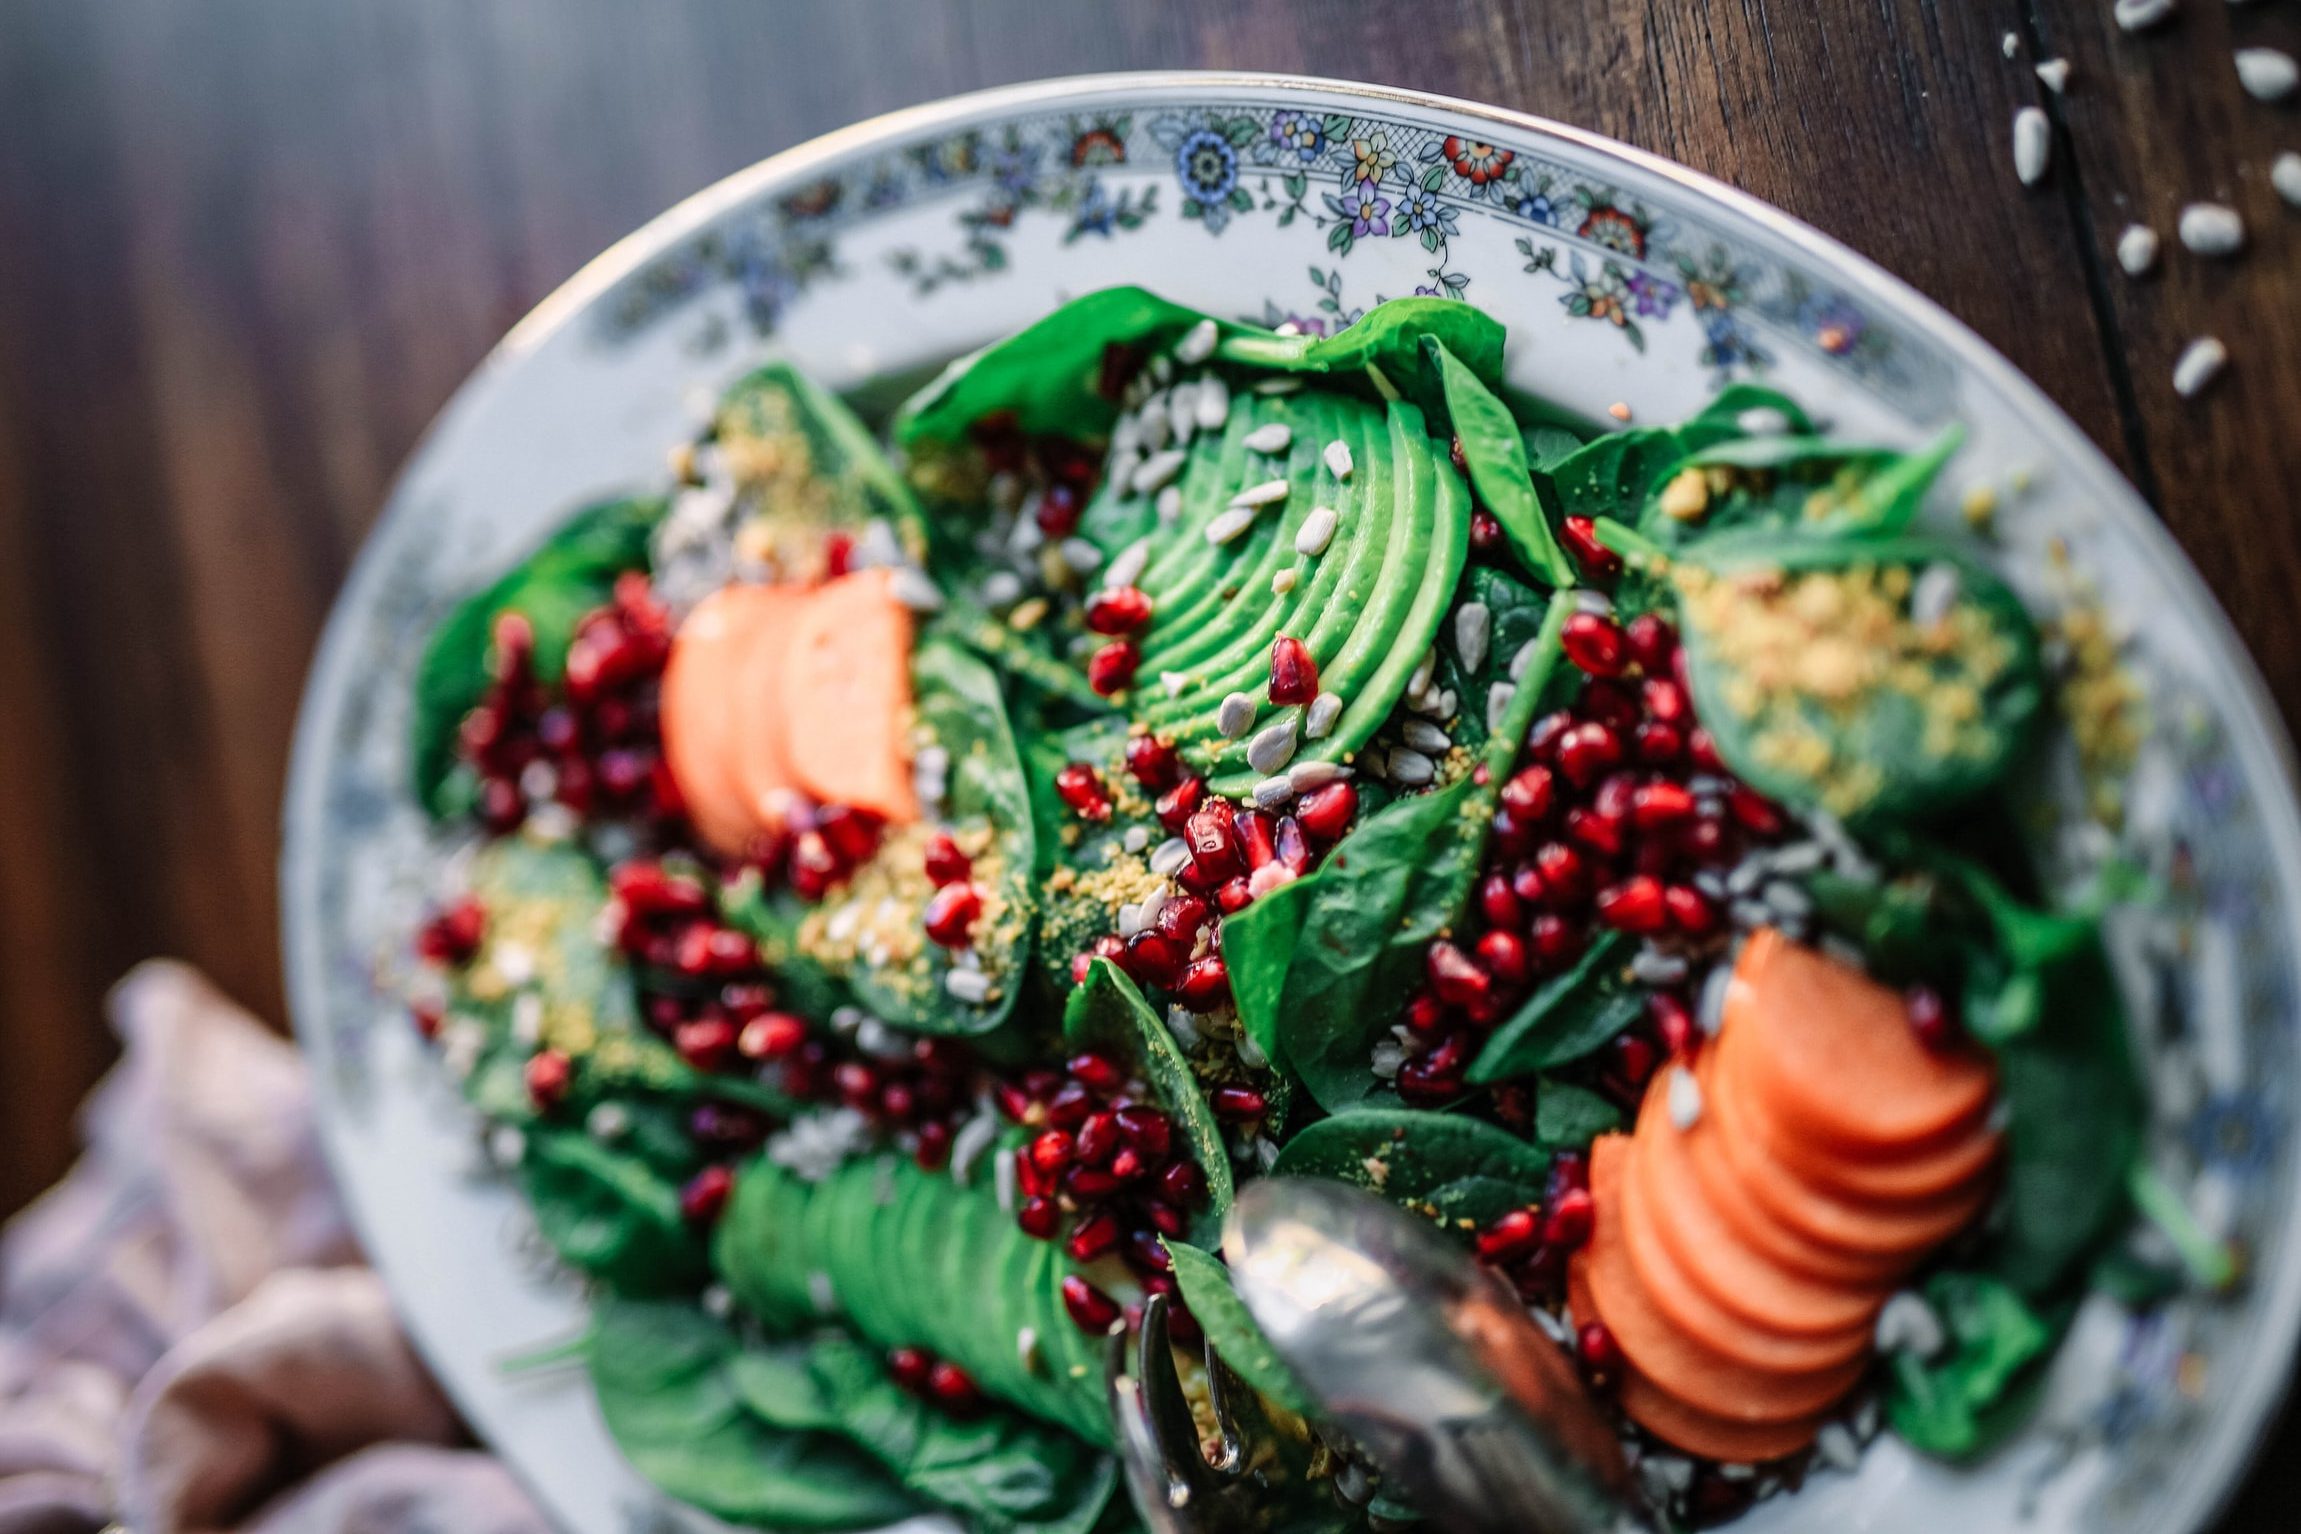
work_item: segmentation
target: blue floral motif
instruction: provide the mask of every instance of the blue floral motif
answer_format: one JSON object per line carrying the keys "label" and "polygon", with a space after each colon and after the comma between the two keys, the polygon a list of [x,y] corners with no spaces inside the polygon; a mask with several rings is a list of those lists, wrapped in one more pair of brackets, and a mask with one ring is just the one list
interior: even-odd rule
{"label": "blue floral motif", "polygon": [[1415,185],[1403,193],[1398,204],[1401,234],[1436,229],[1448,236],[1458,234],[1457,211],[1440,203],[1435,193]]}
{"label": "blue floral motif", "polygon": [[1118,208],[1099,177],[1090,177],[1083,187],[1073,221],[1072,237],[1090,233],[1110,236],[1117,224]]}
{"label": "blue floral motif", "polygon": [[2257,1093],[2240,1091],[2215,1093],[2201,1103],[2185,1125],[2184,1136],[2192,1153],[2204,1167],[2242,1178],[2264,1171],[2279,1140],[2275,1123]]}
{"label": "blue floral motif", "polygon": [[1246,116],[1223,118],[1204,113],[1187,117],[1169,114],[1152,120],[1149,130],[1157,141],[1172,152],[1175,172],[1182,190],[1181,216],[1201,221],[1209,233],[1219,234],[1234,214],[1253,210],[1254,199],[1239,183],[1240,147],[1255,142],[1264,129],[1256,119]]}
{"label": "blue floral motif", "polygon": [[1283,152],[1291,152],[1305,165],[1316,160],[1326,141],[1325,130],[1318,119],[1302,112],[1287,110],[1274,115],[1268,138]]}
{"label": "blue floral motif", "polygon": [[1003,191],[1018,198],[1030,192],[1036,185],[1038,167],[1043,151],[1041,146],[1011,139],[991,156],[990,169],[995,183]]}
{"label": "blue floral motif", "polygon": [[1510,204],[1511,211],[1517,216],[1534,223],[1546,226],[1555,226],[1558,222],[1558,209],[1549,196],[1542,192],[1521,191]]}
{"label": "blue floral motif", "polygon": [[1626,286],[1637,316],[1666,319],[1682,295],[1682,290],[1675,284],[1644,271],[1636,271],[1629,276]]}
{"label": "blue floral motif", "polygon": [[1192,133],[1178,146],[1175,157],[1177,174],[1190,194],[1202,202],[1224,201],[1236,184],[1238,164],[1236,151],[1222,135],[1202,129]]}

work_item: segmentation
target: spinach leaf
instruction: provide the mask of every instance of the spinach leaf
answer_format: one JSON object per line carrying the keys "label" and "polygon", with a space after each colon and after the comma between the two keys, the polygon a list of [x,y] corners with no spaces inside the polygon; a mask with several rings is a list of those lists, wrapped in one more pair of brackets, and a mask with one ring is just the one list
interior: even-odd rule
{"label": "spinach leaf", "polygon": [[[1552,614],[1552,594],[1534,587],[1511,572],[1487,563],[1466,564],[1449,613],[1458,615],[1466,602],[1483,604],[1488,614],[1486,650],[1477,667],[1467,667],[1452,620],[1442,630],[1435,684],[1456,694],[1461,712],[1451,729],[1456,743],[1481,755],[1492,738],[1488,713],[1491,691],[1498,685],[1509,685],[1514,702],[1521,683],[1533,684],[1527,723],[1547,708],[1564,704],[1563,684],[1575,684],[1575,677],[1557,675],[1553,636],[1545,639],[1543,627]],[[1515,681],[1509,676],[1514,659],[1531,644],[1536,650]],[[1525,730],[1510,736],[1508,708],[1503,717],[1491,721],[1516,743]],[[1508,771],[1507,761],[1496,769]]]}
{"label": "spinach leaf", "polygon": [[595,1308],[588,1360],[602,1415],[618,1445],[638,1472],[667,1494],[725,1519],[792,1529],[850,1529],[876,1526],[907,1516],[918,1507],[870,1458],[837,1436],[781,1431],[750,1413],[731,1375],[739,1347],[731,1331],[686,1303],[609,1300]]}
{"label": "spinach leaf", "polygon": [[1317,885],[1316,876],[1284,884],[1222,920],[1223,954],[1230,979],[1233,1002],[1245,1032],[1275,1068],[1288,1069],[1281,1037],[1281,1020],[1286,1004],[1285,982]]}
{"label": "spinach leaf", "polygon": [[1621,1128],[1622,1110],[1601,1094],[1566,1081],[1543,1076],[1537,1088],[1535,1120],[1536,1141],[1550,1150],[1580,1149],[1599,1136]]}
{"label": "spinach leaf", "polygon": [[1176,1123],[1208,1182],[1206,1208],[1193,1218],[1196,1226],[1207,1231],[1216,1230],[1233,1197],[1232,1173],[1222,1135],[1197,1078],[1176,1040],[1143,998],[1131,979],[1105,958],[1090,962],[1085,980],[1072,991],[1063,1013],[1064,1042],[1073,1047],[1112,1054],[1133,1065],[1147,1082],[1154,1098]]}
{"label": "spinach leaf", "polygon": [[918,1400],[888,1378],[880,1355],[849,1337],[833,1333],[817,1337],[807,1352],[806,1369],[822,1400],[837,1416],[839,1431],[873,1457],[909,1491],[937,1505],[963,1515],[987,1534],[1026,1530],[1039,1534],[1084,1534],[1102,1514],[1116,1484],[1116,1463],[1067,1433],[994,1408],[962,1419]]}
{"label": "spinach leaf", "polygon": [[1424,338],[1425,356],[1438,379],[1451,427],[1479,499],[1500,524],[1513,550],[1526,570],[1552,587],[1571,589],[1579,583],[1577,568],[1557,541],[1537,497],[1518,426],[1509,411],[1480,378],[1435,337]]}
{"label": "spinach leaf", "polygon": [[1582,447],[1585,439],[1566,429],[1555,426],[1535,426],[1524,429],[1521,434],[1522,445],[1531,470],[1547,477],[1556,466]]}
{"label": "spinach leaf", "polygon": [[954,362],[899,410],[893,427],[896,440],[905,446],[924,441],[958,441],[978,422],[993,414],[1010,414],[1022,432],[1092,438],[1107,435],[1118,408],[1099,388],[1106,347],[1125,346],[1153,350],[1170,345],[1201,318],[1199,313],[1137,287],[1120,286],[1085,294],[1011,336]]}
{"label": "spinach leaf", "polygon": [[1439,344],[1489,390],[1500,386],[1505,332],[1501,323],[1474,306],[1452,299],[1409,297],[1382,302],[1354,323],[1329,337],[1283,336],[1246,327],[1232,327],[1218,344],[1217,355],[1227,361],[1270,370],[1351,377],[1368,368],[1378,369],[1394,390],[1403,394],[1426,393],[1422,347],[1428,339]]}
{"label": "spinach leaf", "polygon": [[1736,435],[1767,435],[1781,433],[1812,436],[1818,428],[1800,405],[1787,395],[1767,386],[1744,381],[1733,383],[1718,392],[1690,421],[1712,431],[1727,427]]}
{"label": "spinach leaf", "polygon": [[[1678,426],[1629,429],[1598,436],[1574,451],[1538,465],[1537,486],[1556,514],[1633,521],[1652,493],[1688,455],[1723,442],[1766,433],[1811,434],[1813,423],[1789,397],[1759,385],[1735,384],[1720,392],[1703,411]],[[1752,420],[1753,411],[1779,418],[1762,422]]]}
{"label": "spinach leaf", "polygon": [[[1282,1147],[1271,1175],[1331,1178],[1373,1191],[1409,1209],[1435,1215],[1457,1231],[1465,1219],[1480,1225],[1506,1209],[1538,1201],[1546,1185],[1549,1153],[1494,1125],[1456,1113],[1371,1107],[1325,1119],[1300,1131]],[[1461,1206],[1474,1195],[1499,1193],[1503,1202],[1482,1218]]]}
{"label": "spinach leaf", "polygon": [[[1717,534],[1688,545],[1672,568],[1694,701],[1728,767],[1762,792],[1798,808],[1820,807],[1850,822],[1901,822],[1933,816],[1977,797],[2000,780],[2034,735],[2046,691],[2035,630],[2017,596],[1981,561],[1951,544],[1924,537],[1865,540],[1752,532]],[[1920,622],[1908,616],[1929,581],[1941,611]]]}
{"label": "spinach leaf", "polygon": [[1886,1414],[1897,1434],[1922,1452],[1950,1459],[1972,1459],[1992,1448],[2020,1424],[2026,1399],[2014,1388],[2051,1350],[2067,1320],[2067,1306],[2051,1319],[2036,1312],[2016,1290],[1988,1274],[1948,1271],[1933,1275],[1924,1294],[1942,1320],[1949,1346],[1930,1363],[1905,1352],[1894,1357],[1887,1389]]}
{"label": "spinach leaf", "polygon": [[[1694,451],[1678,462],[1647,500],[1637,527],[1664,545],[1725,533],[1758,530],[1861,537],[1898,536],[1908,531],[1938,473],[1963,440],[1963,428],[1953,425],[1922,449],[1911,453],[1839,444],[1816,437],[1793,435],[1726,440]],[[1662,510],[1662,491],[1683,472],[1698,469],[1733,470],[1723,488],[1711,487],[1706,505],[1698,516],[1684,522]]]}
{"label": "spinach leaf", "polygon": [[1571,1062],[1597,1050],[1641,1017],[1644,1005],[1642,993],[1628,974],[1627,963],[1636,943],[1627,934],[1611,930],[1598,938],[1570,970],[1544,983],[1490,1037],[1467,1074],[1471,1082],[1488,1084]]}
{"label": "spinach leaf", "polygon": [[1228,1269],[1210,1253],[1178,1240],[1165,1242],[1173,1262],[1173,1270],[1184,1301],[1223,1361],[1244,1381],[1268,1401],[1298,1416],[1310,1416],[1316,1409],[1308,1393],[1290,1367],[1280,1358],[1236,1291]]}
{"label": "spinach leaf", "polygon": [[693,1289],[707,1272],[704,1244],[682,1216],[678,1186],[657,1174],[644,1160],[596,1142],[589,1134],[537,1125],[526,1130],[526,1148],[519,1164],[519,1180],[540,1232],[567,1264],[631,1295],[657,1295]]}
{"label": "spinach leaf", "polygon": [[577,513],[523,561],[484,590],[460,602],[431,634],[417,668],[411,722],[411,770],[414,795],[434,816],[445,817],[460,808],[470,789],[455,786],[457,736],[464,718],[486,695],[492,676],[489,660],[496,620],[507,612],[520,612],[533,628],[535,674],[548,685],[556,684],[564,670],[567,651],[580,618],[609,601],[616,575],[648,566],[648,538],[666,508],[660,499],[628,499],[599,503]]}

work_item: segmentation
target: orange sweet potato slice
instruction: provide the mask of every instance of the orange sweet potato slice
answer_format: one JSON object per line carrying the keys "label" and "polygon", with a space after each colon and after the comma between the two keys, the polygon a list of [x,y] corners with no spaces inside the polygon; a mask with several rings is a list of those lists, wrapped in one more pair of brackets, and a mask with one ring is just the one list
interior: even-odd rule
{"label": "orange sweet potato slice", "polygon": [[1698,1409],[1676,1398],[1633,1368],[1626,1370],[1618,1384],[1617,1399],[1625,1413],[1647,1431],[1684,1452],[1724,1462],[1743,1463],[1777,1459],[1800,1451],[1812,1443],[1828,1416],[1827,1412],[1775,1423],[1740,1422]]}
{"label": "orange sweet potato slice", "polygon": [[759,611],[747,630],[747,652],[741,663],[740,690],[723,703],[738,715],[734,722],[735,752],[728,769],[754,821],[774,827],[788,821],[792,799],[802,791],[791,765],[788,746],[790,723],[783,696],[784,658],[800,613],[811,599],[808,592],[795,586],[749,587],[762,594],[753,600]]}
{"label": "orange sweet potato slice", "polygon": [[891,571],[870,569],[839,577],[814,590],[793,626],[784,658],[782,681],[788,757],[793,776],[820,802],[850,805],[899,823],[918,819],[906,740],[911,722],[910,663],[912,631],[911,612],[893,596]]}
{"label": "orange sweet potato slice", "polygon": [[[1699,1192],[1721,1221],[1756,1252],[1792,1271],[1821,1280],[1857,1285],[1890,1285],[1916,1263],[1914,1257],[1904,1254],[1877,1255],[1845,1251],[1819,1242],[1777,1221],[1753,1196],[1722,1145],[1716,1112],[1706,1104],[1704,1117],[1684,1136]],[[1706,1094],[1711,1090],[1706,1072],[1696,1072]]]}
{"label": "orange sweet potato slice", "polygon": [[1704,1090],[1704,1120],[1714,1122],[1717,1132],[1712,1138],[1731,1174],[1747,1185],[1751,1202],[1777,1223],[1818,1245],[1869,1258],[1911,1262],[1968,1223],[1984,1207],[1990,1188],[1981,1182],[1941,1199],[1923,1203],[1883,1204],[1857,1202],[1834,1195],[1799,1178],[1789,1167],[1761,1151],[1742,1115],[1743,1107],[1737,1091],[1717,1089],[1720,1050],[1709,1051],[1698,1074]]}
{"label": "orange sweet potato slice", "polygon": [[1787,1165],[1800,1179],[1848,1200],[1884,1204],[1931,1202],[1971,1187],[1991,1171],[2001,1140],[1985,1118],[1971,1123],[1950,1138],[1890,1160],[1850,1157],[1803,1140],[1775,1119],[1772,1102],[1749,1085],[1749,1035],[1737,1035],[1732,1041],[1719,1041],[1716,1081],[1720,1090],[1732,1092],[1758,1150]]}
{"label": "orange sweet potato slice", "polygon": [[1624,1135],[1602,1136],[1592,1147],[1591,1186],[1598,1213],[1592,1238],[1570,1261],[1570,1274],[1579,1269],[1597,1319],[1605,1324],[1632,1365],[1685,1404],[1735,1422],[1782,1423],[1809,1416],[1833,1404],[1861,1377],[1867,1362],[1866,1353],[1828,1369],[1791,1372],[1758,1368],[1734,1360],[1670,1322],[1647,1292],[1627,1249],[1622,1211],[1630,1140]]}
{"label": "orange sweet potato slice", "polygon": [[1796,1138],[1854,1157],[1896,1157],[1955,1136],[1986,1114],[1994,1086],[1992,1067],[1978,1049],[1945,1054],[1924,1048],[1907,1022],[1899,994],[1849,967],[1766,928],[1751,936],[1736,963],[1724,1006],[1722,1032],[1748,1051],[1746,1087],[1767,1103],[1775,1122]]}
{"label": "orange sweet potato slice", "polygon": [[741,855],[764,828],[736,779],[734,765],[740,757],[740,733],[749,710],[745,701],[745,673],[754,633],[783,606],[771,587],[735,584],[710,595],[691,612],[676,633],[661,685],[660,717],[664,754],[696,829],[713,849],[729,856]]}
{"label": "orange sweet potato slice", "polygon": [[[1638,1199],[1655,1241],[1690,1290],[1742,1324],[1774,1334],[1813,1340],[1834,1339],[1842,1349],[1833,1362],[1866,1345],[1886,1287],[1874,1278],[1856,1280],[1820,1278],[1777,1261],[1745,1240],[1713,1207],[1697,1177],[1686,1138],[1669,1117],[1666,1079],[1658,1075],[1646,1098],[1636,1127]],[[1637,1221],[1629,1228],[1636,1257]],[[1648,1271],[1650,1290],[1657,1276]]]}

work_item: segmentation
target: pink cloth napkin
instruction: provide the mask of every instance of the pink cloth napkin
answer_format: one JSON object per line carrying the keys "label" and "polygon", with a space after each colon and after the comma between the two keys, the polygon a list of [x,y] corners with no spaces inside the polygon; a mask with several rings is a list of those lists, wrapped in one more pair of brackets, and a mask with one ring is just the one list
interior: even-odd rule
{"label": "pink cloth napkin", "polygon": [[0,1534],[92,1534],[115,1524],[139,1534],[545,1534],[550,1526],[500,1464],[476,1450],[401,1334],[379,1279],[362,1266],[314,1138],[303,1066],[293,1051],[181,964],[147,963],[115,989],[110,1012],[127,1052],[85,1109],[86,1154],[64,1181],[0,1232]]}

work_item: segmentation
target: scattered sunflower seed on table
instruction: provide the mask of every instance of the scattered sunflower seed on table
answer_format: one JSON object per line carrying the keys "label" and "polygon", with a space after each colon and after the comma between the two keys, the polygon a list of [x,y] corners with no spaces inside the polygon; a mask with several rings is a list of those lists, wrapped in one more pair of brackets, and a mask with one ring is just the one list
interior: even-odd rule
{"label": "scattered sunflower seed on table", "polygon": [[2182,398],[2193,398],[2209,386],[2223,370],[2228,360],[2226,347],[2217,338],[2206,336],[2192,341],[2177,361],[2173,375],[2173,387]]}
{"label": "scattered sunflower seed on table", "polygon": [[2178,231],[2182,244],[2196,254],[2209,257],[2226,257],[2238,253],[2245,244],[2245,233],[2242,217],[2233,208],[2213,203],[2194,203],[2184,208],[2180,214]]}
{"label": "scattered sunflower seed on table", "polygon": [[2121,231],[2116,248],[2116,255],[2121,268],[2130,276],[2138,277],[2145,274],[2156,265],[2161,241],[2155,230],[2146,225],[2134,224]]}
{"label": "scattered sunflower seed on table", "polygon": [[2270,177],[2272,185],[2280,197],[2290,205],[2301,209],[2301,152],[2288,151],[2279,155],[2273,164]]}
{"label": "scattered sunflower seed on table", "polygon": [[2117,25],[2125,31],[2136,32],[2157,25],[2171,15],[2176,7],[2175,0],[2116,0],[2113,13]]}
{"label": "scattered sunflower seed on table", "polygon": [[2237,74],[2245,90],[2256,99],[2266,102],[2279,102],[2290,96],[2301,82],[2301,68],[2291,54],[2273,48],[2256,47],[2237,50],[2234,57]]}
{"label": "scattered sunflower seed on table", "polygon": [[2042,108],[2027,105],[2017,112],[2013,128],[2013,158],[2018,179],[2026,186],[2034,186],[2042,180],[2050,166],[2052,142],[2050,122]]}

